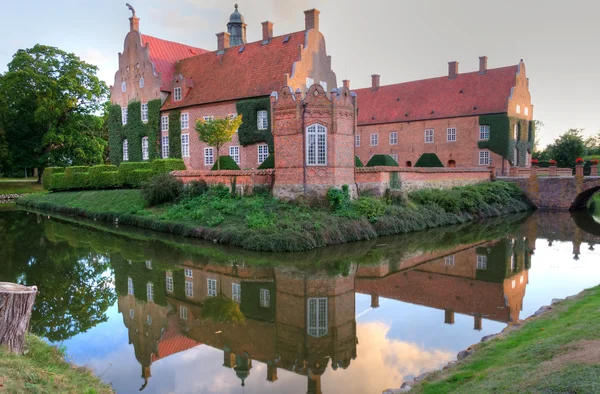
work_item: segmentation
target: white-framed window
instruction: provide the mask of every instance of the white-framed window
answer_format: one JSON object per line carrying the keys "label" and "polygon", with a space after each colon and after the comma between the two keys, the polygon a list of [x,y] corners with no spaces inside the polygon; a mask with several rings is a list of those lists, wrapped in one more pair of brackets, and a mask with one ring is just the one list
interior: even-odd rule
{"label": "white-framed window", "polygon": [[184,274],[186,278],[193,278],[193,270],[189,268],[185,268],[184,270]]}
{"label": "white-framed window", "polygon": [[481,150],[483,151],[479,151],[479,165],[490,165],[490,152],[487,150]]}
{"label": "white-framed window", "polygon": [[141,77],[139,81],[139,84],[140,88],[144,88],[145,84],[145,82],[144,77]]}
{"label": "white-framed window", "polygon": [[370,145],[373,146],[378,146],[378,133],[372,133],[370,136]]}
{"label": "white-framed window", "polygon": [[258,130],[267,130],[268,128],[268,112],[264,110],[262,110],[257,112],[257,124]]}
{"label": "white-framed window", "polygon": [[517,104],[516,107],[516,113],[519,114],[521,113],[521,109],[520,105]]}
{"label": "white-framed window", "polygon": [[169,156],[169,137],[167,136],[163,136],[162,139],[162,158],[168,158]]}
{"label": "white-framed window", "polygon": [[149,142],[148,137],[143,137],[142,140],[142,159],[145,160],[149,160]]}
{"label": "white-framed window", "polygon": [[313,84],[314,86],[314,79],[312,78],[307,77],[306,80],[306,88],[309,89]]}
{"label": "white-framed window", "polygon": [[131,319],[133,319],[135,315],[134,309],[130,309],[129,311],[129,315]]}
{"label": "white-framed window", "polygon": [[235,163],[240,164],[240,151],[239,146],[230,146],[229,149],[229,156],[233,159]]}
{"label": "white-framed window", "polygon": [[182,130],[189,129],[189,114],[187,113],[182,113],[181,116],[181,128]]}
{"label": "white-framed window", "polygon": [[152,262],[150,261],[146,261],[146,263],[145,264],[147,269],[152,270]]}
{"label": "white-framed window", "polygon": [[203,116],[203,120],[206,122],[212,121],[216,118],[213,116]]}
{"label": "white-framed window", "polygon": [[516,141],[518,141],[519,133],[519,128],[518,124],[515,124],[513,128],[513,139]]}
{"label": "white-framed window", "polygon": [[148,326],[151,326],[152,324],[152,317],[149,315],[147,315],[147,322]]}
{"label": "white-framed window", "polygon": [[190,157],[189,142],[189,134],[181,134],[181,149],[182,157]]}
{"label": "white-framed window", "polygon": [[479,139],[482,140],[488,140],[490,137],[490,126],[488,125],[480,125],[479,128]]}
{"label": "white-framed window", "polygon": [[398,133],[396,132],[391,132],[389,136],[389,141],[390,145],[397,145],[398,143]]}
{"label": "white-framed window", "polygon": [[515,289],[516,287],[516,280],[513,279],[512,282],[512,289]]}
{"label": "white-framed window", "polygon": [[360,147],[361,143],[361,138],[360,134],[356,134],[355,137],[355,147]]}
{"label": "white-framed window", "polygon": [[166,291],[169,292],[173,292],[174,290],[174,284],[173,277],[171,276],[166,276]]}
{"label": "white-framed window", "polygon": [[169,116],[167,115],[163,115],[161,118],[161,131],[164,132],[168,132],[169,130]]}
{"label": "white-framed window", "polygon": [[392,159],[393,158],[396,163],[398,163],[398,154],[391,154]]}
{"label": "white-framed window", "polygon": [[454,266],[455,264],[455,255],[445,256],[445,265],[448,266]]}
{"label": "white-framed window", "polygon": [[232,300],[236,302],[240,302],[241,300],[241,285],[237,283],[232,283]]}
{"label": "white-framed window", "polygon": [[266,289],[260,289],[260,307],[267,308],[271,307],[270,306],[270,290]]}
{"label": "white-framed window", "polygon": [[126,92],[126,82],[123,81],[121,85],[122,92]]}
{"label": "white-framed window", "polygon": [[142,122],[147,123],[148,121],[148,104],[146,103],[142,103],[141,106],[141,118]]}
{"label": "white-framed window", "polygon": [[233,114],[228,114],[229,121],[230,120],[232,120],[236,118],[237,117],[237,113],[231,113]]}
{"label": "white-framed window", "polygon": [[477,255],[477,267],[476,265],[477,270],[487,270],[487,261],[488,257],[485,255]]}
{"label": "white-framed window", "polygon": [[148,282],[147,285],[147,301],[149,302],[153,302],[154,300],[154,288],[152,283]]}
{"label": "white-framed window", "polygon": [[174,90],[174,100],[176,101],[180,101],[182,99],[181,88],[182,87],[176,87]]}
{"label": "white-framed window", "polygon": [[447,131],[447,141],[450,142],[456,142],[457,139],[456,128],[448,128]]}
{"label": "white-framed window", "polygon": [[306,151],[308,165],[327,165],[327,130],[325,126],[318,124],[313,124],[306,128],[307,138],[307,153]]}
{"label": "white-framed window", "polygon": [[180,306],[180,318],[183,320],[187,320],[188,318],[188,310],[186,306]]}
{"label": "white-framed window", "polygon": [[213,165],[214,163],[214,151],[212,147],[207,147],[209,148],[204,148],[204,164],[207,165]]}
{"label": "white-framed window", "polygon": [[185,293],[186,297],[193,297],[194,295],[193,286],[193,282],[189,281],[185,281]]}
{"label": "white-framed window", "polygon": [[327,82],[321,81],[320,80],[320,84],[323,88],[325,92],[328,92],[328,86]]}
{"label": "white-framed window", "polygon": [[128,108],[126,107],[122,107],[122,124],[125,125],[127,124],[128,120]]}
{"label": "white-framed window", "polygon": [[261,164],[268,158],[269,154],[268,145],[259,145],[258,148],[258,164]]}
{"label": "white-framed window", "polygon": [[424,139],[425,143],[433,143],[434,141],[434,129],[426,129],[424,133]]}
{"label": "white-framed window", "polygon": [[528,107],[524,107],[524,113],[527,117],[529,114],[529,109]]}
{"label": "white-framed window", "polygon": [[207,279],[207,295],[213,297],[217,295],[217,283],[216,279]]}
{"label": "white-framed window", "polygon": [[310,336],[317,338],[327,335],[328,329],[328,302],[327,298],[310,298],[307,300],[308,306],[308,325],[307,329]]}
{"label": "white-framed window", "polygon": [[128,141],[129,140],[125,139],[123,141],[123,161],[127,161],[129,160],[128,149]]}
{"label": "white-framed window", "polygon": [[131,277],[128,277],[128,294],[130,295],[134,295],[134,288],[133,281]]}

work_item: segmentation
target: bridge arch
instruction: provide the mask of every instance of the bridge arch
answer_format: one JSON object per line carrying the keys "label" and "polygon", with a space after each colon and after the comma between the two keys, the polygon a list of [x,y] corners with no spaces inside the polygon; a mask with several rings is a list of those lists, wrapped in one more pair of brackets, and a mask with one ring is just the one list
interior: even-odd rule
{"label": "bridge arch", "polygon": [[595,193],[600,192],[600,179],[599,179],[588,186],[586,189],[576,196],[571,205],[570,210],[577,210],[586,209],[588,200],[592,197]]}

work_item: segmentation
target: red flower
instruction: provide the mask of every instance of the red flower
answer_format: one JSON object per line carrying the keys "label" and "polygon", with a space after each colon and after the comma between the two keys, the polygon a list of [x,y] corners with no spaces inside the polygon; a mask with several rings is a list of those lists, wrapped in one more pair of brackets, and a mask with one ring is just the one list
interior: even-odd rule
{"label": "red flower", "polygon": [[531,161],[531,165],[532,164],[536,165],[540,162],[536,159],[532,159]]}
{"label": "red flower", "polygon": [[599,164],[599,160],[597,159],[592,159],[591,162],[592,165],[597,165]]}
{"label": "red flower", "polygon": [[553,159],[551,160],[549,160],[549,164],[552,165],[557,165],[557,161]]}
{"label": "red flower", "polygon": [[583,164],[584,162],[585,161],[581,158],[577,158],[576,160],[576,164]]}

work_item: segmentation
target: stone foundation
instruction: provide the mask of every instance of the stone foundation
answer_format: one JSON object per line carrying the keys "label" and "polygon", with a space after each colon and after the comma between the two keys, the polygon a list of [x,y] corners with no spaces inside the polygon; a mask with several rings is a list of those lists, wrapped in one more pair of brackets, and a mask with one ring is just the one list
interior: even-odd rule
{"label": "stone foundation", "polygon": [[[307,184],[306,193],[305,195],[303,184],[292,184],[294,185],[286,184],[276,184],[273,188],[273,196],[284,201],[301,201],[312,204],[321,205],[327,205],[328,203],[327,196],[328,190],[334,187],[341,188],[341,186],[318,184],[319,185],[311,184]],[[358,196],[357,184],[352,185],[348,185],[351,199],[356,199]]]}

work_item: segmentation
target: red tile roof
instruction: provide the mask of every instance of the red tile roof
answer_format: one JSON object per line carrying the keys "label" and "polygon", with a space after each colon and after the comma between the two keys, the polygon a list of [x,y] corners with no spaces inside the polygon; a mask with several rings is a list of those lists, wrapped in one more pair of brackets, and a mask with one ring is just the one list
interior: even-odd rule
{"label": "red tile roof", "polygon": [[171,109],[179,107],[270,95],[274,91],[279,91],[284,84],[284,74],[292,74],[293,65],[299,58],[300,51],[299,46],[305,44],[305,31],[290,34],[272,38],[269,44],[265,45],[260,41],[227,49],[224,55],[219,55],[215,52],[208,53],[180,61],[176,65],[176,73],[193,80],[193,88],[186,93],[181,101],[175,102],[168,98],[162,109]]}
{"label": "red tile roof", "polygon": [[152,362],[165,358],[169,356],[189,349],[201,345],[201,343],[193,340],[181,334],[179,330],[178,321],[178,316],[172,315],[169,319],[169,325],[167,330],[163,335],[158,344],[158,354],[152,353]]}
{"label": "red tile roof", "polygon": [[207,53],[207,50],[169,41],[146,35],[142,35],[142,46],[149,44],[150,51],[150,59],[153,63],[157,73],[161,73],[162,83],[161,90],[170,91],[171,82],[175,69],[175,62],[183,59],[202,54]]}
{"label": "red tile roof", "polygon": [[518,71],[518,65],[494,69],[489,69],[486,73],[481,75],[477,72],[460,74],[454,79],[448,79],[448,76],[384,86],[380,86],[376,91],[368,88],[355,90],[358,96],[358,125],[380,124],[476,115],[507,112],[508,102],[512,87],[516,85],[516,75]]}

